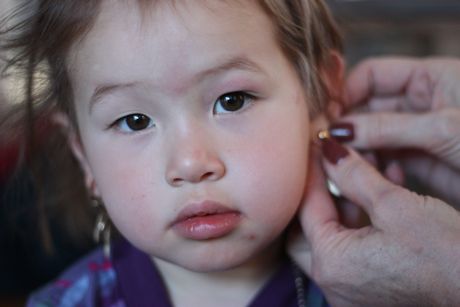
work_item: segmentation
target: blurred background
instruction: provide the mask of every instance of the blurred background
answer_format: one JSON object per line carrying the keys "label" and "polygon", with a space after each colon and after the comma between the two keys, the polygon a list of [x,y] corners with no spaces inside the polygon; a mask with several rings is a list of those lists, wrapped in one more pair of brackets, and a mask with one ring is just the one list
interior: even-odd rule
{"label": "blurred background", "polygon": [[[368,56],[392,55],[423,56],[433,55],[460,57],[460,0],[402,0],[398,1],[384,0],[327,0],[339,24],[345,39],[345,54],[349,68]],[[78,245],[68,242],[66,235],[55,234],[57,250],[51,257],[41,248],[36,231],[36,221],[26,212],[32,212],[34,188],[31,184],[27,169],[12,176],[11,171],[16,161],[17,149],[14,144],[5,144],[0,139],[0,306],[22,306],[28,293],[39,285],[49,280],[91,247],[87,244]],[[0,113],[7,102],[13,100],[17,85],[10,81],[0,80]],[[14,0],[0,0],[0,14],[4,15]],[[11,208],[15,208],[13,217],[7,214]]]}
{"label": "blurred background", "polygon": [[349,67],[365,57],[393,54],[397,55],[420,56],[436,55],[451,56],[460,56],[460,0],[454,0],[334,0],[327,0],[335,15],[340,25],[345,38],[345,47],[347,63]]}

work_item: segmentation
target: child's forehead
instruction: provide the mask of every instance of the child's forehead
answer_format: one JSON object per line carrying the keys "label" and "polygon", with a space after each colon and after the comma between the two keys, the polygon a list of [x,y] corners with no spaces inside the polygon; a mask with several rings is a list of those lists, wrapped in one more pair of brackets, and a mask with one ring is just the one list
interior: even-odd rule
{"label": "child's forehead", "polygon": [[173,5],[166,1],[157,3],[150,8],[148,12],[140,12],[139,6],[127,1],[106,1],[93,28],[83,40],[77,45],[69,61],[70,77],[75,90],[86,89],[94,84],[131,83],[139,81],[151,84],[161,90],[180,85],[184,88],[191,88],[197,73],[243,58],[255,62],[259,60],[282,56],[282,52],[272,29],[272,22],[255,1],[193,1],[177,2]]}
{"label": "child's forehead", "polygon": [[193,29],[194,24],[199,24],[203,20],[198,19],[188,18],[190,16],[206,15],[208,20],[213,16],[216,23],[230,23],[238,21],[234,19],[235,13],[248,19],[257,18],[256,14],[265,13],[258,1],[220,0],[186,0],[182,1],[166,0],[147,1],[145,0],[129,1],[115,0],[103,0],[101,10],[95,26],[108,23],[115,22],[121,24],[127,24],[123,22],[124,18],[118,19],[113,17],[129,17],[131,23],[135,19],[137,25],[150,29],[152,25],[160,29],[170,26],[166,17],[175,16],[174,21],[182,21],[183,26]]}
{"label": "child's forehead", "polygon": [[[194,1],[166,1],[162,0],[152,1],[140,0],[136,1],[104,0],[100,12],[92,27],[84,37],[76,43],[70,53],[70,64],[72,64],[72,59],[83,50],[83,54],[88,46],[101,44],[101,40],[108,37],[126,36],[122,39],[132,41],[136,39],[143,40],[147,34],[166,34],[173,36],[184,35],[184,42],[194,39],[203,34],[212,35],[226,35],[222,30],[243,32],[250,26],[259,23],[267,26],[262,28],[265,33],[273,33],[271,22],[257,1],[226,0],[222,1],[210,0]],[[138,35],[132,36],[133,32]]]}

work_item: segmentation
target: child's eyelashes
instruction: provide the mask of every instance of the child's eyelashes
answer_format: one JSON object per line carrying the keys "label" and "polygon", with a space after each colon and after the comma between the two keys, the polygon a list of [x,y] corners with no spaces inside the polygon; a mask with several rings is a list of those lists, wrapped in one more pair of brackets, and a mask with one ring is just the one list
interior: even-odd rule
{"label": "child's eyelashes", "polygon": [[139,113],[134,114],[130,114],[120,118],[113,123],[110,127],[112,127],[124,133],[131,133],[141,131],[153,127],[154,123],[152,119],[146,115]]}
{"label": "child's eyelashes", "polygon": [[255,96],[243,91],[236,91],[221,95],[215,102],[213,109],[213,114],[220,114],[231,113],[236,112],[242,109],[247,107],[256,97]]}
{"label": "child's eyelashes", "polygon": [[[221,95],[214,103],[212,108],[213,114],[218,115],[223,114],[236,113],[249,107],[252,102],[256,99],[256,97],[244,91],[234,91],[236,92],[231,92]],[[139,132],[155,127],[155,124],[152,118],[142,113],[133,113],[120,117],[108,126],[109,129],[114,129],[120,132],[129,134]]]}

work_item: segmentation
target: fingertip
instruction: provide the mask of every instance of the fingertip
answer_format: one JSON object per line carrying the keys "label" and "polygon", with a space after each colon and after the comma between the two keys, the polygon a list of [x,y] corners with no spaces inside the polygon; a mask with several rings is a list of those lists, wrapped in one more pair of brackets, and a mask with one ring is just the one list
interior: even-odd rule
{"label": "fingertip", "polygon": [[321,148],[323,156],[332,164],[335,165],[339,163],[339,161],[345,158],[349,155],[349,153],[348,149],[334,139],[329,136],[325,136],[321,138]]}
{"label": "fingertip", "polygon": [[369,217],[373,220],[375,208],[382,192],[389,189],[389,185],[394,185],[387,180],[373,167],[360,156],[357,152],[352,149],[347,147],[349,154],[341,159],[338,163],[334,164],[330,163],[328,159],[324,158],[324,167],[327,175],[337,186],[341,192],[343,197],[349,200],[363,209]]}
{"label": "fingertip", "polygon": [[331,137],[340,142],[350,142],[354,140],[355,136],[355,131],[354,124],[350,122],[344,121],[338,121],[330,124],[328,130]]}

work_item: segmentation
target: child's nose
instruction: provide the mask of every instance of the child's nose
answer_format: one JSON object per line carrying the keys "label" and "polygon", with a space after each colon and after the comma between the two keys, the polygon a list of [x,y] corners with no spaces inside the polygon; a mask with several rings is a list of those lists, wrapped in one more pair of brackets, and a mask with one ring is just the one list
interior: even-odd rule
{"label": "child's nose", "polygon": [[215,149],[212,145],[205,142],[194,143],[194,141],[190,139],[184,143],[178,145],[170,157],[166,172],[166,179],[169,184],[176,187],[181,186],[186,183],[198,183],[204,181],[215,181],[223,177],[226,171],[225,166]]}

